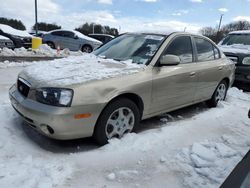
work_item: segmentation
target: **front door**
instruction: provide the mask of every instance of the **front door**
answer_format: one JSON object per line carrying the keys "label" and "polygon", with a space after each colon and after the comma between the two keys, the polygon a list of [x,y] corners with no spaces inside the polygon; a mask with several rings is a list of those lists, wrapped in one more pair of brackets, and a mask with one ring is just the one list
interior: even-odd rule
{"label": "front door", "polygon": [[152,80],[153,84],[152,89],[152,103],[151,107],[152,111],[151,114],[170,110],[189,104],[193,102],[196,90],[196,83],[198,78],[196,72],[196,64],[194,61],[192,44],[190,36],[180,36],[172,40],[162,55],[175,55],[180,57],[181,61],[180,65],[172,66],[158,66],[153,68]]}

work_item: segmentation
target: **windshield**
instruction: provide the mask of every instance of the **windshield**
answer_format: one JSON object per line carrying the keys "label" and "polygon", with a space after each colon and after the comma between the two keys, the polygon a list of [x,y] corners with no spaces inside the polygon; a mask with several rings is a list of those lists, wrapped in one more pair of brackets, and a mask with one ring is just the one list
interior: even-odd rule
{"label": "windshield", "polygon": [[102,58],[112,59],[120,61],[132,60],[133,63],[142,64],[146,64],[150,61],[157,51],[164,40],[165,36],[161,35],[135,34],[124,34],[114,39],[108,43],[104,45],[95,51],[94,54]]}
{"label": "windshield", "polygon": [[250,45],[250,34],[230,34],[232,35],[228,35],[222,42],[221,45],[232,45],[237,44]]}

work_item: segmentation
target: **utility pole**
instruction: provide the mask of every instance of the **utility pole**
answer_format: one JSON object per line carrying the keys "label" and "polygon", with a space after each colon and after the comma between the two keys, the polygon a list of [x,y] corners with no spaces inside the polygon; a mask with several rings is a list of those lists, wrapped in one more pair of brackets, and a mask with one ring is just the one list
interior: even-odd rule
{"label": "utility pole", "polygon": [[221,14],[220,19],[218,30],[217,34],[218,33],[219,33],[221,26],[222,21],[224,14]]}
{"label": "utility pole", "polygon": [[224,14],[221,14],[219,23],[216,39],[217,37],[217,41],[215,42],[219,42],[219,34],[221,26],[222,21]]}
{"label": "utility pole", "polygon": [[92,31],[94,35],[95,32],[95,24],[93,22],[93,26]]}
{"label": "utility pole", "polygon": [[36,36],[38,36],[38,29],[37,16],[37,0],[35,0],[35,24]]}

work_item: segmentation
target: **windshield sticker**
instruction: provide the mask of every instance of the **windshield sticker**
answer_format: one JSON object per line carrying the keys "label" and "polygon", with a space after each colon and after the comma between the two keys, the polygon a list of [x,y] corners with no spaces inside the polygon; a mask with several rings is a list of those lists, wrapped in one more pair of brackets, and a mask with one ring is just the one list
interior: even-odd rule
{"label": "windshield sticker", "polygon": [[155,35],[147,35],[146,34],[145,39],[158,40],[159,40],[159,41],[164,39],[164,37]]}

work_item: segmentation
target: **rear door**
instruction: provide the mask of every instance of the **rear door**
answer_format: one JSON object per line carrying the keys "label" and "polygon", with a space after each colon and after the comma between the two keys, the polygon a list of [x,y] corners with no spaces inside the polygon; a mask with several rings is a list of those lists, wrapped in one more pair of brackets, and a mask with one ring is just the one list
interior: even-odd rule
{"label": "rear door", "polygon": [[206,39],[202,37],[193,37],[193,41],[194,43],[197,56],[196,55],[197,67],[197,74],[198,78],[197,87],[197,92],[195,98],[196,101],[207,99],[211,97],[217,86],[221,80],[222,78],[224,65],[221,59],[219,51],[216,46]]}
{"label": "rear door", "polygon": [[176,55],[180,57],[181,61],[180,65],[172,66],[161,66],[153,68],[152,105],[152,113],[154,113],[171,110],[191,103],[194,101],[194,96],[196,91],[196,87],[197,77],[195,69],[196,69],[196,64],[194,61],[194,57],[191,39],[191,36],[179,36],[173,39],[170,43],[166,48],[162,55]]}
{"label": "rear door", "polygon": [[63,31],[63,37],[62,42],[63,48],[67,48],[73,51],[79,50],[81,45],[79,41],[79,38],[77,37],[75,37],[75,33],[70,31]]}

